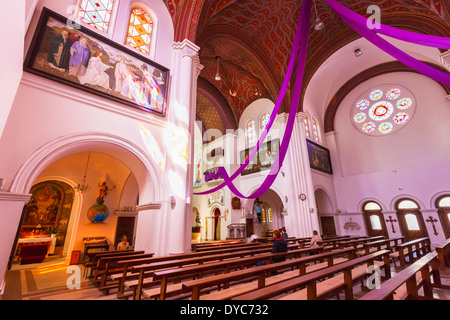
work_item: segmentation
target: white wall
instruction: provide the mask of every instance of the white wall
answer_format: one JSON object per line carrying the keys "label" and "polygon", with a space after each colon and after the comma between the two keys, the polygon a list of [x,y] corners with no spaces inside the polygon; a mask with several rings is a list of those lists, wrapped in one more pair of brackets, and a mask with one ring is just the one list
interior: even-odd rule
{"label": "white wall", "polygon": [[[0,252],[0,279],[3,277],[24,202],[33,183],[48,166],[59,159],[76,153],[89,151],[102,152],[116,157],[130,169],[138,180],[135,186],[140,194],[141,204],[165,201],[167,196],[161,187],[165,168],[152,159],[151,148],[156,144],[151,140],[145,139],[141,129],[146,128],[153,136],[154,141],[158,141],[158,146],[165,154],[166,119],[127,106],[26,72],[22,76],[23,60],[34,33],[42,8],[46,7],[69,18],[76,0],[44,0],[39,2],[27,1],[26,8],[32,10],[37,6],[26,35],[24,30],[29,20],[29,12],[25,15],[25,1],[14,1],[1,13],[2,37],[10,46],[3,60],[9,62],[2,67],[1,84],[3,100],[0,110],[0,154],[7,155],[0,163],[0,177],[7,179],[5,195],[0,198],[2,226],[7,226],[11,232],[0,232],[0,239],[5,245],[5,250]],[[172,71],[174,62],[172,48],[174,36],[173,23],[164,2],[159,0],[142,0],[157,17],[158,27],[153,39],[157,45],[149,58]],[[157,211],[151,206],[140,207],[144,215],[142,220],[147,226],[140,228],[140,233],[147,232],[140,243],[143,249],[158,254],[160,248],[151,246],[160,234],[156,232],[147,237],[149,229],[162,230],[163,222],[153,215]],[[123,33],[115,32],[115,28],[122,31],[126,29],[128,9],[113,14],[113,25],[116,21],[123,24],[114,26],[108,34],[101,34],[121,44]],[[87,223],[85,230],[81,225],[79,236],[90,234],[98,234],[99,230],[87,230],[93,226]],[[131,0],[121,0],[120,5],[129,8]],[[117,199],[111,206],[117,209],[120,205]],[[80,214],[79,226],[83,223],[84,211]],[[60,175],[56,172],[48,172],[43,175]],[[108,237],[113,237],[113,232],[107,229]],[[171,104],[168,105],[168,114],[172,112]],[[86,206],[92,201],[85,199]],[[162,240],[170,243],[171,238]],[[77,239],[76,244],[75,248],[80,247]],[[122,199],[124,204],[129,200]],[[70,176],[70,168],[66,173]]]}

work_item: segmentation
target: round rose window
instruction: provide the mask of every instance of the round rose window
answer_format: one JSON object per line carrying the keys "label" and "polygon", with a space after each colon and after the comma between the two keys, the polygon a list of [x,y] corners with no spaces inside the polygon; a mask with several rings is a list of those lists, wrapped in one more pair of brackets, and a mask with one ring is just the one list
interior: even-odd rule
{"label": "round rose window", "polygon": [[407,89],[401,86],[388,84],[389,85],[382,85],[369,89],[358,97],[351,108],[351,121],[356,129],[361,133],[373,136],[381,136],[390,134],[400,129],[409,123],[415,111],[416,104],[413,94]]}

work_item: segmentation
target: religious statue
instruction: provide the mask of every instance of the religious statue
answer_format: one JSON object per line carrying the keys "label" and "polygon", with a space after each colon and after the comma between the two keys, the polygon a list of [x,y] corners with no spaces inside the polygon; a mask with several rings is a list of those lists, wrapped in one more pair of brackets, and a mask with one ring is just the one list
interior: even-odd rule
{"label": "religious statue", "polygon": [[109,189],[106,184],[106,182],[101,183],[103,184],[99,184],[99,194],[97,198],[97,202],[104,201],[104,197],[106,196]]}

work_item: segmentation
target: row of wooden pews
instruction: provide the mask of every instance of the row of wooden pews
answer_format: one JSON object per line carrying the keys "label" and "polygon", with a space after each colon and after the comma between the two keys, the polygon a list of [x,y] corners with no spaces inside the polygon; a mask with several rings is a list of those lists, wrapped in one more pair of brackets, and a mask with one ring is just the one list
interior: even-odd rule
{"label": "row of wooden pews", "polygon": [[[353,299],[355,284],[361,283],[361,289],[368,290],[363,281],[372,275],[367,272],[369,265],[380,272],[382,281],[381,288],[393,289],[397,294],[386,294],[386,299],[419,297],[413,290],[411,274],[421,274],[415,286],[429,293],[430,280],[436,288],[446,289],[439,279],[449,266],[449,241],[431,252],[429,238],[424,238],[406,242],[403,237],[389,239],[369,238],[354,239],[346,237],[335,239],[334,248],[322,246],[313,248],[305,247],[299,242],[299,238],[290,238],[288,253],[271,253],[272,245],[263,243],[224,243],[220,245],[206,244],[201,247],[210,249],[180,254],[156,257],[152,254],[136,251],[99,253],[94,260],[92,280],[104,294],[110,294],[110,290],[114,289],[118,299],[147,299],[238,300],[262,300],[266,299],[289,300],[340,298]],[[287,257],[285,262],[272,263],[273,259],[280,256]],[[364,299],[369,299],[379,291],[372,290]],[[401,262],[399,268],[394,264],[397,259]],[[399,286],[404,290],[399,294]]]}
{"label": "row of wooden pews", "polygon": [[[384,282],[377,288],[364,295],[358,300],[450,300],[450,267],[449,263],[450,253],[450,238],[444,243],[436,247],[433,251],[429,252],[428,242],[419,239],[425,253],[421,256],[416,256],[411,260],[405,262],[405,266],[400,272],[390,279]],[[446,284],[443,283],[442,278],[448,279]],[[412,243],[414,247],[418,245],[417,241]],[[405,248],[412,248],[408,244]]]}

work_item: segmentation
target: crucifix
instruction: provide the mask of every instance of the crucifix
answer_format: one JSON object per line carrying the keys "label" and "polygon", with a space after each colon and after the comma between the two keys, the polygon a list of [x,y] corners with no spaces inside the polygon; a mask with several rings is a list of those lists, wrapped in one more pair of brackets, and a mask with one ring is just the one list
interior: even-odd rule
{"label": "crucifix", "polygon": [[425,221],[431,223],[434,231],[435,236],[436,235],[438,235],[438,233],[435,226],[435,222],[439,221],[438,220],[433,218],[432,216],[428,216],[430,217]]}
{"label": "crucifix", "polygon": [[392,216],[389,216],[389,219],[386,219],[386,222],[390,222],[392,227],[392,232],[395,233],[396,233],[395,229],[394,228],[394,222],[398,222],[397,221],[396,219],[392,219]]}

